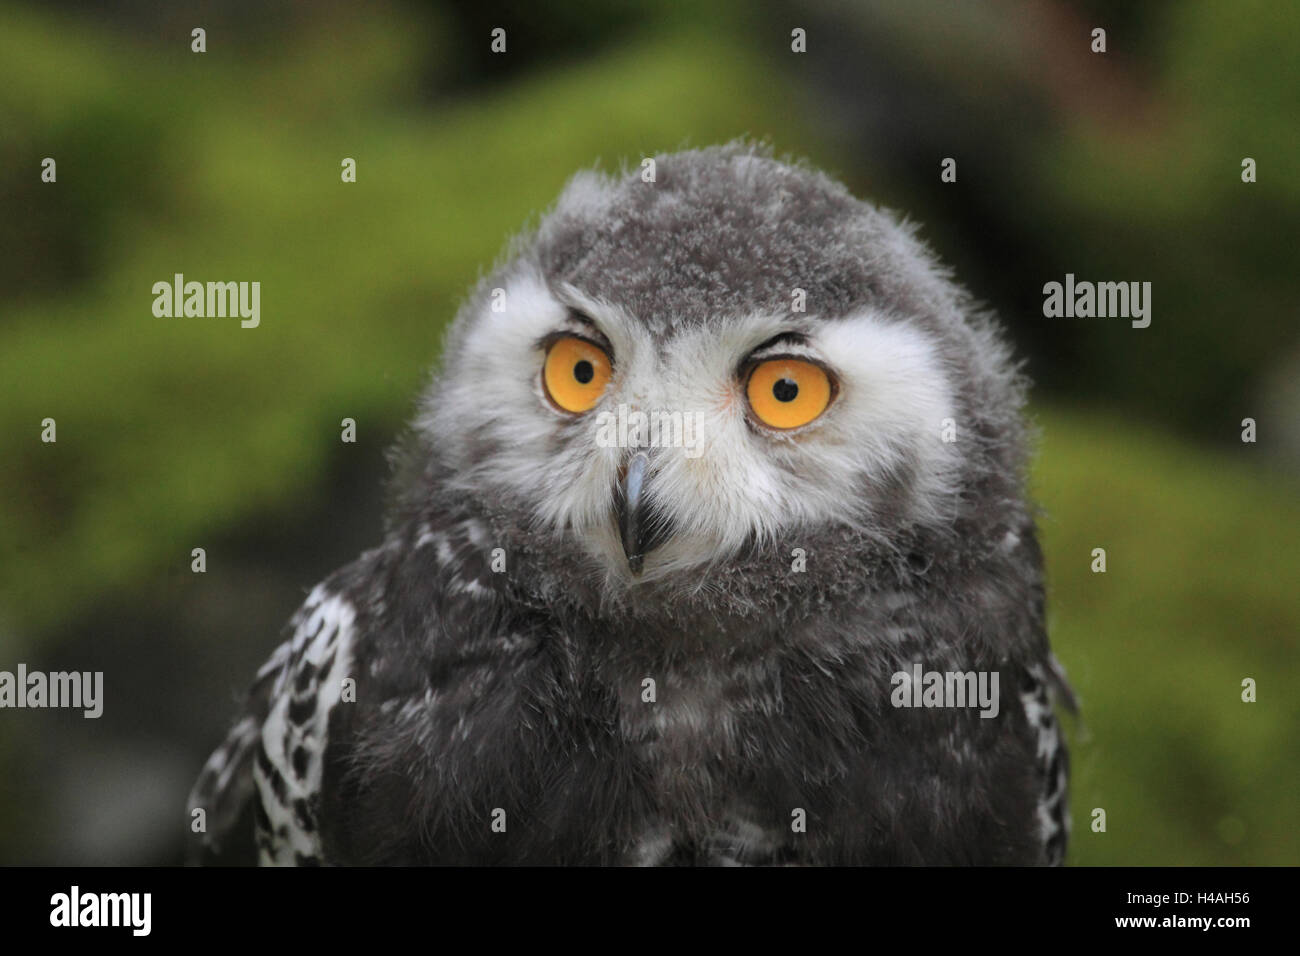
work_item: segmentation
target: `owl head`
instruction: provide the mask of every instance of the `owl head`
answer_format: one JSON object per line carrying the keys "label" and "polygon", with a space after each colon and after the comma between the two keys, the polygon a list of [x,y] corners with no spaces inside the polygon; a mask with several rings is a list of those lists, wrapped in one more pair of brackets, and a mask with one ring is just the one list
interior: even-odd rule
{"label": "owl head", "polygon": [[995,332],[915,236],[913,231],[816,170],[776,160],[762,146],[733,145],[661,155],[617,175],[577,174],[535,230],[513,243],[505,260],[478,284],[451,327],[440,370],[423,401],[416,428],[428,478],[449,500],[474,503],[511,547],[533,555],[541,574],[564,574],[604,600],[715,589],[755,606],[796,585],[789,566],[799,550],[836,565],[850,588],[871,561],[903,552],[920,534],[954,540],[1004,499],[1018,502],[1020,385]]}

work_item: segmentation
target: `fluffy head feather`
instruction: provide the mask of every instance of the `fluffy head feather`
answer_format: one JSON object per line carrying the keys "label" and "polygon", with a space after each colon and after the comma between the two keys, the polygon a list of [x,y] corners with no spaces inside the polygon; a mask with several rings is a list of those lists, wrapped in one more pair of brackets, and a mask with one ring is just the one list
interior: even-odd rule
{"label": "fluffy head feather", "polygon": [[[778,161],[759,147],[735,145],[657,156],[655,182],[643,182],[639,169],[610,177],[588,171],[575,176],[536,231],[512,244],[511,257],[481,282],[452,325],[442,368],[422,403],[413,457],[423,473],[404,490],[408,508],[422,509],[439,493],[476,506],[507,553],[531,566],[526,576],[540,601],[568,601],[596,613],[615,605],[634,614],[677,613],[684,619],[744,617],[800,601],[823,601],[884,565],[903,564],[921,540],[928,555],[1002,537],[1022,523],[1020,383],[994,330],[908,228],[819,172]],[[647,488],[654,519],[671,532],[633,576],[622,552],[613,504],[628,451],[598,442],[599,412],[618,408],[698,415],[703,452],[669,447],[651,452]],[[796,351],[830,367],[840,384],[836,400],[818,420],[787,434],[756,428],[747,417],[740,368],[758,346],[780,333],[798,333]],[[543,394],[540,378],[546,335],[582,329],[576,314],[592,322],[613,348],[614,377],[597,408],[577,418],[556,411]],[[837,574],[790,574],[791,551],[800,546]],[[792,311],[796,288],[804,291],[806,311]],[[942,440],[950,418],[958,441]]]}

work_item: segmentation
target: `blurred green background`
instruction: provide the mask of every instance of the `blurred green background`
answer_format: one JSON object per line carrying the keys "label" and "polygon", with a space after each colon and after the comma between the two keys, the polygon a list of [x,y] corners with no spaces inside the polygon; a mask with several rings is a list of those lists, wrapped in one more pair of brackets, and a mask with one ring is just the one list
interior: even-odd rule
{"label": "blurred green background", "polygon": [[[404,424],[461,295],[578,168],[750,135],[829,170],[860,195],[907,214],[973,292],[1000,312],[1036,383],[1033,411],[1041,436],[1033,477],[1047,550],[1052,641],[1079,694],[1083,720],[1073,722],[1073,864],[1300,864],[1297,650],[1300,566],[1300,293],[1299,6],[1286,2],[938,2],[594,3],[297,3],[261,2],[0,5],[0,669],[105,670],[105,715],[0,710],[0,863],[160,863],[180,860],[188,786],[308,586],[379,539],[385,449]],[[236,320],[154,318],[151,285],[174,275],[261,281],[261,327],[243,331]],[[1044,319],[1041,286],[1069,272],[1083,279],[1153,282],[1153,325],[1140,331],[1117,319]],[[940,183],[940,159],[957,158],[958,182]],[[342,417],[358,421],[358,443],[339,442]],[[490,53],[489,32],[507,29],[507,54]],[[57,184],[40,182],[42,158],[57,159]],[[340,183],[342,158],[356,158],[358,182]],[[207,574],[190,572],[193,547],[207,549]],[[1107,53],[1089,51],[1092,28],[1107,29]],[[1108,573],[1090,573],[1094,547],[1107,549]],[[192,28],[207,29],[207,53],[190,52]],[[1242,158],[1257,160],[1258,183],[1241,182]],[[1240,701],[1244,677],[1258,681],[1258,703]],[[58,443],[40,442],[45,417],[57,419]],[[790,51],[793,28],[807,30],[807,54]],[[1245,417],[1258,421],[1258,442],[1240,441]],[[1096,807],[1107,811],[1106,833],[1089,829]]]}

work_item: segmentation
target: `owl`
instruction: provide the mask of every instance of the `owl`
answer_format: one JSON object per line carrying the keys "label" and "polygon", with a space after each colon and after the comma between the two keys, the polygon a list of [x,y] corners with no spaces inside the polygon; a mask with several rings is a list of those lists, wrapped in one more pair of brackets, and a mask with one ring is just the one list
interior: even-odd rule
{"label": "owl", "polygon": [[657,156],[628,173],[579,172],[544,217],[473,290],[449,330],[441,362],[395,455],[392,502],[382,542],[312,590],[253,686],[225,742],[206,763],[189,801],[209,849],[223,847],[249,807],[262,864],[1057,864],[1065,853],[1067,756],[1053,707],[1070,693],[1046,639],[1042,558],[1025,486],[1024,381],[992,318],[976,307],[910,228],[807,165],[779,160],[764,146],[736,143]]}

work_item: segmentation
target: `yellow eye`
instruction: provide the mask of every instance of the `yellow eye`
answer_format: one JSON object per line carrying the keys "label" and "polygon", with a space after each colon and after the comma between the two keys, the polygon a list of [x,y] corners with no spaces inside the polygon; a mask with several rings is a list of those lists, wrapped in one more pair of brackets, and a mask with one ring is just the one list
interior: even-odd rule
{"label": "yellow eye", "polygon": [[782,358],[762,362],[752,370],[747,385],[747,396],[754,414],[766,425],[779,429],[792,429],[806,424],[817,418],[826,408],[830,402],[832,387],[828,374],[819,366],[802,360]]}
{"label": "yellow eye", "polygon": [[571,413],[582,413],[593,407],[601,397],[611,377],[611,365],[608,355],[599,347],[578,337],[563,337],[554,342],[548,350],[543,370],[543,382],[548,397],[558,408]]}

